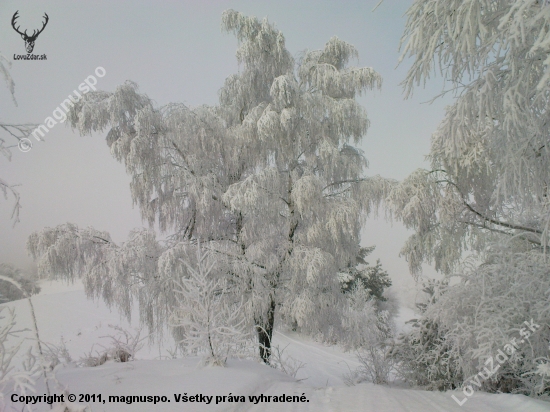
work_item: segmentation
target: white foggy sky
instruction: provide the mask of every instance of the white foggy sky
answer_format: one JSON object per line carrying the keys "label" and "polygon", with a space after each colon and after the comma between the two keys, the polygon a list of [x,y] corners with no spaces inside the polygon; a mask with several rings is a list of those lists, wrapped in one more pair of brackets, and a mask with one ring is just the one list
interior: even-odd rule
{"label": "white foggy sky", "polygon": [[[429,151],[430,136],[443,116],[443,108],[450,100],[439,100],[432,104],[421,104],[440,92],[442,84],[440,77],[431,82],[426,90],[417,89],[413,98],[405,101],[400,85],[408,67],[407,61],[397,68],[399,42],[405,22],[404,13],[412,1],[386,0],[375,12],[371,11],[379,0],[347,1],[309,1],[303,0],[257,1],[166,1],[135,1],[1,1],[0,6],[0,51],[12,62],[14,54],[25,54],[24,41],[10,26],[12,15],[19,10],[21,28],[39,29],[44,11],[49,14],[50,21],[35,43],[34,54],[47,54],[47,61],[13,61],[11,73],[16,85],[16,98],[19,105],[15,108],[2,81],[0,88],[0,120],[6,123],[40,123],[100,65],[108,72],[98,82],[98,89],[111,91],[126,80],[137,81],[141,90],[161,105],[171,102],[182,102],[191,106],[217,103],[217,93],[225,78],[238,70],[235,54],[237,42],[233,35],[220,32],[221,12],[230,8],[262,18],[267,16],[284,34],[288,48],[294,55],[305,49],[320,49],[334,35],[354,45],[359,50],[359,66],[371,66],[383,76],[383,90],[360,98],[369,115],[371,126],[361,147],[370,163],[368,174],[401,179],[417,168],[427,166],[423,158]],[[10,219],[12,200],[0,198],[0,261],[27,268],[31,261],[25,250],[26,237],[35,230],[68,222],[109,231],[116,242],[124,241],[130,229],[143,225],[138,210],[133,208],[125,168],[112,157],[104,140],[105,134],[82,136],[59,123],[26,154],[14,148],[12,162],[0,157],[0,176],[12,184],[19,184],[22,205],[21,220],[14,228]],[[390,225],[381,218],[370,220],[363,234],[363,245],[378,245],[373,257],[380,258],[396,284],[408,291],[413,283],[404,259],[397,256],[407,236],[406,230],[399,224]]]}

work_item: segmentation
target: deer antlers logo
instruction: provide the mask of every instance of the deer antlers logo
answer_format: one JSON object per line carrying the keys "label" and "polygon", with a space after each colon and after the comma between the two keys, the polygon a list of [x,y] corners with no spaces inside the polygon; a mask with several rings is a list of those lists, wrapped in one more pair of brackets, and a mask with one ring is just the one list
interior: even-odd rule
{"label": "deer antlers logo", "polygon": [[32,35],[30,37],[27,33],[26,29],[23,33],[19,29],[20,25],[16,27],[16,21],[18,17],[18,11],[16,11],[12,18],[11,24],[13,28],[17,33],[21,35],[21,36],[25,42],[26,51],[30,54],[33,51],[35,42],[39,34],[43,31],[47,24],[49,20],[48,14],[44,13],[45,20],[41,29],[39,30],[34,30]]}

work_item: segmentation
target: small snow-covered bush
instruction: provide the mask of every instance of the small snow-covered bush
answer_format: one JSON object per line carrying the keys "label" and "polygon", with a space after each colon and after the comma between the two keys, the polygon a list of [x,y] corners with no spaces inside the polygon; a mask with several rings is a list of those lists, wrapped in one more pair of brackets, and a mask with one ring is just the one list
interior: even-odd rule
{"label": "small snow-covered bush", "polygon": [[[485,373],[486,362],[492,358],[494,363],[499,350],[503,353],[496,372],[482,380],[481,389],[491,392],[519,393],[531,396],[549,397],[550,391],[541,373],[541,362],[547,357],[550,339],[550,268],[547,257],[538,250],[526,251],[503,243],[493,246],[482,265],[474,265],[469,271],[465,270],[460,283],[450,285],[446,282],[433,283],[426,291],[432,296],[422,308],[422,317],[414,321],[412,330],[400,336],[392,352],[399,365],[400,375],[411,384],[429,389],[447,390],[467,385],[481,372]],[[538,326],[533,331],[526,328],[530,323]]]}
{"label": "small snow-covered bush", "polygon": [[396,366],[397,376],[403,379],[412,386],[432,390],[446,390],[459,388],[464,380],[460,364],[460,359],[448,339],[446,329],[442,328],[440,324],[428,318],[421,318],[413,321],[411,331],[400,335],[391,350],[390,355]]}
{"label": "small snow-covered bush", "polygon": [[135,359],[135,355],[143,346],[143,341],[148,337],[140,338],[141,328],[133,334],[119,326],[108,325],[118,333],[114,335],[103,336],[100,338],[107,338],[111,339],[111,344],[107,347],[100,345],[102,349],[94,351],[93,346],[87,354],[80,358],[77,364],[83,367],[92,367],[99,366],[110,360],[117,362],[128,362]]}
{"label": "small snow-covered bush", "polygon": [[180,338],[178,342],[186,354],[204,354],[203,363],[209,365],[223,366],[229,356],[238,356],[242,348],[246,348],[250,342],[250,336],[246,332],[242,302],[233,300],[227,291],[229,287],[226,280],[215,277],[213,271],[216,261],[210,257],[209,251],[204,252],[200,244],[196,248],[196,265],[193,266],[186,261],[182,261],[187,270],[187,274],[175,282],[176,302],[170,317],[170,324],[174,329],[175,335]]}
{"label": "small snow-covered bush", "polygon": [[388,384],[392,378],[392,373],[395,369],[395,362],[389,353],[389,346],[385,344],[376,345],[372,345],[357,351],[356,356],[361,365],[357,368],[344,375],[343,379],[346,385],[351,386],[367,381],[376,384]]}
{"label": "small snow-covered bush", "polygon": [[107,351],[93,351],[93,346],[88,353],[83,356],[77,361],[77,365],[83,367],[94,367],[102,365],[109,359]]}
{"label": "small snow-covered bush", "polygon": [[36,360],[32,355],[30,348],[22,368],[16,368],[13,364],[13,359],[18,352],[22,344],[22,340],[8,343],[9,338],[17,338],[17,332],[14,328],[16,323],[14,309],[0,306],[0,406],[4,401],[4,395],[12,391],[23,395],[34,390],[34,380],[33,376],[36,372],[37,368]]}
{"label": "small snow-covered bush", "polygon": [[299,371],[300,370],[305,367],[305,364],[291,356],[284,354],[286,347],[281,349],[278,345],[271,345],[271,353],[270,366],[281,371],[286,374],[294,378],[296,378]]}
{"label": "small snow-covered bush", "polygon": [[386,384],[390,382],[392,378],[392,373],[395,369],[395,362],[389,352],[390,346],[381,342],[379,345],[373,344],[365,348],[358,349],[356,356],[361,365],[356,369],[351,371],[343,377],[345,384],[351,386],[366,381],[376,384]]}
{"label": "small snow-covered bush", "polygon": [[462,385],[463,377],[459,355],[454,349],[449,339],[448,330],[437,321],[425,315],[427,307],[435,303],[441,291],[441,283],[433,281],[427,281],[424,285],[423,291],[427,294],[427,302],[416,304],[422,315],[419,319],[414,319],[408,322],[413,326],[410,331],[399,335],[390,352],[390,357],[395,361],[397,376],[403,379],[412,386],[424,388],[430,390],[441,390],[454,389]]}
{"label": "small snow-covered bush", "polygon": [[548,357],[544,357],[540,363],[538,364],[537,369],[533,372],[540,377],[540,382],[537,386],[537,393],[548,393],[550,390],[550,360]]}
{"label": "small snow-covered bush", "polygon": [[43,342],[43,357],[45,361],[49,366],[49,369],[54,369],[57,365],[62,364],[69,364],[73,362],[73,360],[67,348],[62,337],[59,345],[50,344]]}
{"label": "small snow-covered bush", "polygon": [[363,302],[361,288],[354,291],[355,296],[352,300],[352,304],[344,322],[349,332],[347,342],[348,346],[356,350],[356,356],[361,366],[344,377],[345,382],[349,385],[364,381],[368,381],[378,384],[384,384],[390,382],[390,375],[394,367],[394,361],[389,355],[390,342],[393,336],[393,326],[389,312],[385,311],[375,311],[375,306],[372,300]]}
{"label": "small snow-covered bush", "polygon": [[118,332],[118,334],[105,336],[112,340],[110,347],[107,351],[108,357],[113,359],[116,362],[127,362],[135,359],[136,354],[143,346],[143,341],[148,337],[140,338],[141,333],[141,329],[139,329],[133,334],[119,326],[108,325],[113,329]]}
{"label": "small snow-covered bush", "polygon": [[391,375],[395,368],[395,362],[389,353],[390,347],[387,340],[385,342],[380,337],[373,339],[373,342],[366,347],[359,349],[357,353],[357,358],[361,364],[360,368],[358,370],[362,376],[367,377],[369,381],[375,384],[385,384],[389,383],[391,379]]}

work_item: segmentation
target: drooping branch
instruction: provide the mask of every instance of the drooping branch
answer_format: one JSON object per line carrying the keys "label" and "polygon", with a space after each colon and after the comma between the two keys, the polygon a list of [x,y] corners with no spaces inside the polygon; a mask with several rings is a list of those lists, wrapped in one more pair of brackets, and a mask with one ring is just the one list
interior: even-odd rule
{"label": "drooping branch", "polygon": [[501,222],[501,221],[490,218],[475,210],[471,205],[464,201],[464,205],[472,212],[480,217],[484,220],[499,226],[505,227],[511,229],[520,230],[537,234],[541,236],[543,232],[536,229],[524,226],[506,222]]}
{"label": "drooping branch", "polygon": [[365,181],[366,181],[370,178],[360,178],[356,179],[351,179],[343,180],[332,182],[328,184],[322,189],[323,191],[330,187],[336,186],[348,183],[359,183]]}
{"label": "drooping branch", "polygon": [[[503,222],[489,217],[474,209],[466,200],[465,195],[461,191],[457,184],[447,179],[434,181],[437,183],[445,183],[449,184],[455,188],[462,199],[463,205],[469,210],[476,215],[483,219],[483,220],[499,226],[505,227],[510,229],[521,230],[541,235],[544,233],[539,230],[532,228],[512,223],[507,222]],[[506,233],[505,231],[501,233]]]}
{"label": "drooping branch", "polygon": [[0,123],[0,128],[19,141],[25,138],[29,138],[34,130],[40,125],[36,124],[12,124]]}
{"label": "drooping branch", "polygon": [[9,198],[8,197],[8,191],[12,194],[15,200],[14,205],[12,211],[11,219],[14,221],[13,226],[20,221],[19,217],[20,213],[20,210],[22,207],[20,203],[20,195],[18,191],[14,189],[14,185],[10,185],[5,181],[0,178],[0,190],[3,194],[5,199]]}
{"label": "drooping branch", "polygon": [[[512,233],[484,225],[479,224],[474,222],[464,221],[459,221],[459,223],[461,223],[479,228],[480,229],[487,230],[496,233],[503,234],[509,236],[517,236]],[[541,242],[533,239],[531,239],[523,235],[519,235],[518,237],[538,246],[540,246],[543,244]]]}

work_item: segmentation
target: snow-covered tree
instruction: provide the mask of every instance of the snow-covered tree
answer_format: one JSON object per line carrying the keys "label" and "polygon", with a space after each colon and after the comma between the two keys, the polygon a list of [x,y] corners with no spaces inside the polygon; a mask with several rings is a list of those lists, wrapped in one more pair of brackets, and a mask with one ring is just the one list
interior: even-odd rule
{"label": "snow-covered tree", "polygon": [[29,252],[40,261],[40,271],[64,277],[83,276],[89,293],[121,306],[128,315],[132,296],[139,296],[142,320],[152,327],[162,323],[176,295],[165,291],[164,285],[185,270],[183,264],[185,245],[199,238],[216,259],[219,270],[225,272],[229,291],[245,298],[244,309],[247,321],[257,326],[261,358],[268,360],[276,312],[291,322],[299,312],[304,319],[317,316],[316,307],[329,303],[340,290],[336,274],[358,255],[362,220],[387,194],[393,182],[364,175],[367,163],[361,151],[352,145],[360,142],[369,125],[365,110],[355,99],[361,93],[381,86],[381,78],[373,69],[349,66],[349,62],[358,57],[357,50],[351,45],[333,36],[321,50],[307,51],[296,61],[286,49],[284,35],[267,21],[229,10],[222,16],[222,29],[237,36],[240,71],[227,78],[219,93],[219,105],[192,108],[179,104],[169,104],[159,108],[130,81],[111,92],[90,92],[73,106],[67,121],[83,134],[107,130],[107,142],[114,157],[124,163],[132,179],[131,190],[134,202],[140,207],[143,219],[170,236],[161,244],[150,231],[135,231],[125,245],[115,246],[107,233],[65,225],[33,234],[28,241]]}
{"label": "snow-covered tree", "polygon": [[502,237],[514,238],[526,250],[548,244],[549,205],[547,191],[549,181],[550,153],[547,138],[550,131],[546,117],[549,101],[550,79],[548,51],[550,36],[547,26],[550,19],[550,9],[546,3],[536,0],[500,1],[489,0],[445,1],[416,0],[408,12],[408,20],[403,41],[403,56],[412,56],[412,65],[403,86],[411,94],[415,84],[426,81],[437,68],[450,86],[447,91],[456,93],[457,99],[447,110],[443,121],[433,136],[430,156],[432,170],[418,170],[406,179],[391,195],[395,212],[407,226],[415,230],[403,250],[414,272],[418,272],[421,262],[433,260],[438,270],[450,274],[461,257],[461,252],[468,249],[483,250],[488,243]]}
{"label": "snow-covered tree", "polygon": [[374,297],[380,301],[386,301],[387,299],[383,294],[386,288],[390,287],[392,283],[387,272],[383,268],[378,258],[376,265],[372,266],[365,259],[376,248],[373,246],[366,248],[360,247],[354,262],[350,262],[349,266],[346,270],[339,273],[342,290],[345,294],[357,287],[366,289],[369,293],[369,295]]}
{"label": "snow-covered tree", "polygon": [[423,262],[435,263],[435,268],[448,276],[459,276],[460,282],[446,288],[440,299],[426,309],[424,325],[437,325],[437,334],[444,332],[445,352],[461,362],[452,367],[466,378],[480,369],[481,365],[531,320],[542,326],[528,341],[528,346],[517,351],[485,388],[535,394],[534,383],[528,377],[537,367],[536,359],[546,350],[550,337],[548,313],[550,306],[547,294],[550,269],[547,255],[550,221],[550,205],[547,192],[550,179],[550,158],[548,112],[550,93],[549,51],[550,39],[550,9],[546,1],[530,0],[501,1],[487,0],[416,0],[410,8],[403,43],[403,57],[412,57],[412,64],[404,83],[407,92],[411,93],[415,85],[426,81],[434,73],[439,72],[449,86],[444,92],[454,92],[456,98],[432,138],[430,170],[417,170],[395,188],[388,199],[395,216],[414,232],[402,250],[413,273],[418,274]]}

